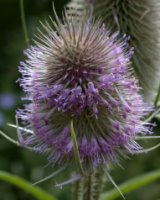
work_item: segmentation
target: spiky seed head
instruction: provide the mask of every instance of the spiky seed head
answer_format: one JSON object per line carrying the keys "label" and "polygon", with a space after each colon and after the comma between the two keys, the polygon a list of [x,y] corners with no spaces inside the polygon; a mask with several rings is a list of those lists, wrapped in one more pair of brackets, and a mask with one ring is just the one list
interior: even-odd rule
{"label": "spiky seed head", "polygon": [[[111,33],[113,33],[117,30],[119,30],[121,35],[125,33],[131,37],[129,44],[135,48],[135,52],[132,60],[133,64],[130,66],[134,68],[134,72],[138,79],[142,88],[143,88],[142,93],[145,97],[145,101],[149,101],[153,100],[155,96],[155,92],[159,86],[160,69],[159,65],[160,61],[159,53],[160,55],[160,14],[160,2],[156,0],[73,0],[67,5],[71,8],[77,8],[79,16],[83,13],[84,9],[92,6],[93,10],[93,15],[97,17],[101,17],[103,21],[110,29]],[[75,9],[69,9],[68,14],[73,14]]]}
{"label": "spiky seed head", "polygon": [[26,94],[26,98],[29,102],[24,109],[20,109],[16,114],[27,128],[33,130],[33,132],[20,129],[23,140],[23,144],[33,147],[36,151],[47,155],[50,162],[56,165],[62,165],[65,163],[71,163],[74,159],[73,146],[70,131],[70,123],[73,121],[81,163],[83,164],[84,169],[91,169],[104,163],[112,162],[118,162],[118,156],[125,156],[128,152],[133,153],[141,148],[135,141],[136,134],[145,134],[149,132],[142,121],[148,110],[143,101],[142,97],[139,93],[139,88],[135,79],[132,75],[132,72],[128,69],[133,52],[133,48],[128,47],[128,38],[125,34],[120,40],[117,33],[111,35],[109,31],[100,20],[91,19],[88,15],[84,15],[81,19],[77,20],[76,16],[71,17],[65,16],[62,23],[58,18],[56,22],[51,20],[52,24],[47,23],[42,25],[46,33],[40,31],[34,46],[31,47],[25,51],[26,61],[21,63],[20,70],[22,76],[20,80],[20,84]]}

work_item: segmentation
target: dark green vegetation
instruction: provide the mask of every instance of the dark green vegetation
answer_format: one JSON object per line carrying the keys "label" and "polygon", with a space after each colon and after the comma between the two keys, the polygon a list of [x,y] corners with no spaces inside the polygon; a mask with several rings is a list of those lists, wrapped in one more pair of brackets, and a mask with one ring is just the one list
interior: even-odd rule
{"label": "dark green vegetation", "polygon": [[[1,26],[0,37],[0,101],[0,129],[12,137],[16,139],[16,130],[7,126],[7,123],[15,123],[15,110],[17,107],[21,107],[21,101],[20,99],[23,95],[16,81],[20,75],[18,69],[19,61],[23,60],[23,51],[26,47],[21,25],[19,6],[19,0],[0,0],[0,22]],[[0,138],[0,170],[6,171],[19,176],[31,182],[35,182],[38,180],[43,178],[57,169],[48,166],[44,167],[47,162],[43,157],[21,148],[17,147],[1,137]],[[159,169],[160,163],[159,148],[151,153],[134,156],[131,160],[122,161],[121,163],[125,170],[117,167],[111,171],[112,176],[117,184],[124,182],[128,179],[153,170]],[[27,26],[30,39],[36,32],[36,27],[39,26],[39,19],[43,21],[43,20],[48,18],[48,15],[53,15],[52,8],[52,0],[25,0],[25,10],[27,22]],[[66,180],[70,177],[67,169],[67,172],[62,172],[52,180],[52,179],[40,185],[44,190],[58,197],[59,200],[69,200],[72,188],[71,185],[64,186],[63,190],[54,186],[58,183]],[[0,200],[30,200],[34,198],[23,191],[0,180]],[[159,183],[157,182],[151,185],[146,186],[138,190],[125,196],[129,200],[155,200],[160,198],[159,189]],[[55,6],[59,16],[60,16],[64,5],[69,1],[66,0],[55,0]],[[143,146],[149,147],[152,146],[151,141],[143,142]],[[112,189],[113,187],[109,182],[105,186],[106,189]],[[155,130],[159,133],[160,133],[160,130]]]}

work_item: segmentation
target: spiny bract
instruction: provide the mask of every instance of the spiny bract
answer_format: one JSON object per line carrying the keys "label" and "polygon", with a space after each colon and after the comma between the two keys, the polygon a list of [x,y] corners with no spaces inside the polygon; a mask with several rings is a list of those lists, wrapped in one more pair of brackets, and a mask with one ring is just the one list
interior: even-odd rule
{"label": "spiny bract", "polygon": [[39,31],[35,45],[26,50],[25,54],[27,58],[25,62],[21,62],[20,70],[22,77],[19,81],[29,101],[25,108],[17,111],[17,115],[21,120],[27,129],[21,129],[21,144],[31,146],[36,151],[43,154],[48,155],[49,162],[56,165],[62,165],[74,162],[74,157],[73,146],[70,131],[70,125],[72,120],[73,122],[76,135],[80,159],[84,169],[91,169],[104,163],[112,162],[118,162],[118,157],[127,155],[125,153],[133,153],[141,148],[135,141],[136,134],[145,134],[150,131],[144,126],[143,118],[149,110],[144,103],[141,95],[138,94],[139,90],[137,82],[128,69],[133,52],[133,48],[128,47],[128,38],[125,34],[120,40],[117,33],[111,35],[109,31],[100,20],[93,19],[86,14],[80,19],[75,17],[68,17],[66,13],[62,23],[57,17],[56,23],[51,20],[52,24],[47,23],[42,25],[45,32]]}

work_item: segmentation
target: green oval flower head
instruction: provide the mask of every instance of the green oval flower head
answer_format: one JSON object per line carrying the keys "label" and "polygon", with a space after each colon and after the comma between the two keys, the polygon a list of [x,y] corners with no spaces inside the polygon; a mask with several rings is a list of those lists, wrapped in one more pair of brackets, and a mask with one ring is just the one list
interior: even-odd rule
{"label": "green oval flower head", "polygon": [[135,53],[132,60],[132,64],[134,71],[137,76],[141,86],[143,89],[143,93],[147,101],[152,99],[159,83],[160,75],[160,39],[160,1],[154,0],[89,0],[72,0],[68,6],[72,8],[77,8],[79,15],[87,6],[92,6],[93,10],[93,15],[97,17],[101,17],[106,25],[111,31],[113,33],[117,30],[119,30],[121,34],[125,33],[131,37],[130,44],[132,46],[135,48]]}

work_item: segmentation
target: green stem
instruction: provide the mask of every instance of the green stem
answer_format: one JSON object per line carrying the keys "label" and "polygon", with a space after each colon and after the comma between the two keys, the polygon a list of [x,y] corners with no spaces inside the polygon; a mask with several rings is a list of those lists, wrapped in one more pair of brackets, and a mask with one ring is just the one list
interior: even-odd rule
{"label": "green stem", "polygon": [[10,174],[6,172],[0,171],[0,180],[1,180],[5,181],[22,189],[31,194],[36,198],[39,200],[56,200],[56,198],[51,196],[51,195],[47,193],[38,187],[37,186],[33,186],[32,184],[17,176]]}
{"label": "green stem", "polygon": [[73,200],[83,200],[83,194],[84,186],[83,179],[81,179],[77,181],[76,182],[74,186],[73,196]]}
{"label": "green stem", "polygon": [[84,198],[83,200],[91,200],[92,198],[92,180],[91,180],[93,175],[91,174],[87,177],[86,178],[86,184],[85,182],[86,186],[85,184]]}
{"label": "green stem", "polygon": [[94,171],[87,176],[86,175],[84,182],[85,180],[84,185],[84,196],[83,200],[98,200],[100,196],[100,193],[102,189],[102,174],[98,171],[100,170],[96,169]]}
{"label": "green stem", "polygon": [[[160,179],[160,170],[156,170],[158,171],[154,171],[140,176],[132,179],[128,181],[127,181],[119,186],[119,187],[123,194],[126,194],[137,189],[141,187],[149,184],[155,181]],[[110,191],[101,195],[101,200],[113,200],[119,197],[120,195],[120,193],[115,189],[114,189]]]}
{"label": "green stem", "polygon": [[29,39],[27,29],[25,17],[24,6],[24,0],[20,0],[20,12],[21,20],[22,28],[24,35],[25,41],[28,48],[29,45]]}
{"label": "green stem", "polygon": [[73,200],[99,200],[99,199],[103,184],[102,183],[102,175],[99,171],[98,169],[94,169],[90,174],[84,176],[83,178],[76,182],[75,186],[75,190]]}

